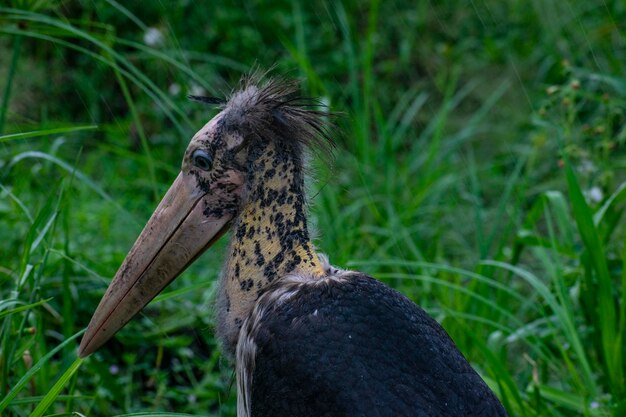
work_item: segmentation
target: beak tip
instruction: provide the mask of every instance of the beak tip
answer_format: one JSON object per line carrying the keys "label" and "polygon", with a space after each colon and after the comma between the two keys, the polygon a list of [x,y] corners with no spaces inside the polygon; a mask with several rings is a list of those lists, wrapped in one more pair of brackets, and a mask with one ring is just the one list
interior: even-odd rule
{"label": "beak tip", "polygon": [[78,349],[77,353],[79,358],[81,358],[81,359],[86,357],[89,356],[90,352],[87,352],[85,348],[81,345]]}
{"label": "beak tip", "polygon": [[91,354],[92,354],[94,350],[91,345],[92,338],[88,339],[85,334],[82,339],[78,349],[78,355],[80,359],[85,358]]}

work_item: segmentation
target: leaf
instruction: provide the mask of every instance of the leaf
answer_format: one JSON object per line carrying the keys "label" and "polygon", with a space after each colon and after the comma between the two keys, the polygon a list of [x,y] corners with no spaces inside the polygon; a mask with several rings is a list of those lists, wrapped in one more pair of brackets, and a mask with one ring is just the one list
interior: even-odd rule
{"label": "leaf", "polygon": [[2,142],[19,139],[38,137],[59,134],[64,133],[68,133],[87,130],[96,130],[98,127],[98,125],[86,125],[84,126],[75,126],[56,128],[49,129],[45,129],[34,131],[4,135],[0,136],[0,142]]}
{"label": "leaf", "polygon": [[86,329],[83,329],[64,341],[41,358],[33,367],[29,369],[8,393],[0,402],[0,413],[2,413],[5,409],[17,395],[27,382],[57,353],[74,340],[84,333]]}
{"label": "leaf", "polygon": [[588,283],[587,291],[592,291],[597,308],[599,325],[602,342],[604,359],[612,384],[620,385],[623,378],[620,356],[615,354],[613,344],[616,337],[616,314],[612,292],[613,287],[605,255],[605,250],[597,229],[594,223],[591,211],[585,200],[570,162],[566,160],[565,169],[568,188],[575,220],[585,247],[591,259],[597,282],[597,293],[593,283]]}
{"label": "leaf", "polygon": [[41,417],[43,414],[55,400],[65,385],[78,369],[85,359],[77,357],[76,359],[60,377],[43,399],[37,406],[34,411],[30,415],[30,417]]}

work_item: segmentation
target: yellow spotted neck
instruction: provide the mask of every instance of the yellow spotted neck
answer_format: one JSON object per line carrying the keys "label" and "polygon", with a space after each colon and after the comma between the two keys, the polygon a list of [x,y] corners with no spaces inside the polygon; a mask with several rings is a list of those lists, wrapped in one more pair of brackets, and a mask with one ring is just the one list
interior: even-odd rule
{"label": "yellow spotted neck", "polygon": [[233,225],[228,257],[221,280],[218,331],[227,348],[234,351],[241,325],[251,312],[258,297],[271,284],[289,274],[295,274],[313,277],[324,276],[324,269],[309,238],[307,227],[302,168],[299,155],[292,150],[279,149],[272,143],[266,143],[261,149],[251,150],[260,154],[247,162],[248,173],[243,207]]}

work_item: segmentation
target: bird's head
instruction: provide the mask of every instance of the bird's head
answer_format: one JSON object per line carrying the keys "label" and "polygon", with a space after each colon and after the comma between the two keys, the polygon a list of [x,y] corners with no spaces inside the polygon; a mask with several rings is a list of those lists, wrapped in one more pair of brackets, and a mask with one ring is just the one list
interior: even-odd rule
{"label": "bird's head", "polygon": [[241,89],[233,94],[230,99],[219,104],[222,110],[193,136],[184,155],[180,173],[156,209],[113,279],[92,318],[79,348],[79,356],[84,357],[98,349],[201,254],[222,236],[252,197],[258,195],[252,187],[255,178],[265,178],[269,181],[287,181],[295,172],[272,173],[271,179],[267,171],[280,170],[282,166],[276,166],[276,158],[266,158],[269,153],[289,153],[292,163],[301,164],[301,147],[326,138],[321,113],[309,108],[313,103],[296,98],[297,83],[271,79],[260,85],[258,76],[243,79]]}

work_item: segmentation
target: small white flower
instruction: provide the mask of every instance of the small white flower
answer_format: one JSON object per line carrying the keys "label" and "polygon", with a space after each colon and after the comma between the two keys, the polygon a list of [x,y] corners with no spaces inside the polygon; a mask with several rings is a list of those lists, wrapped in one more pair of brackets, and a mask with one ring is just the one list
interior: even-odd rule
{"label": "small white flower", "polygon": [[590,404],[590,408],[593,409],[598,409],[600,406],[599,402],[595,401],[592,401]]}
{"label": "small white flower", "polygon": [[181,86],[177,83],[173,83],[169,86],[168,90],[171,95],[175,96],[179,94],[181,90]]}
{"label": "small white flower", "polygon": [[194,404],[192,403],[196,403],[197,399],[197,397],[193,394],[191,394],[187,396],[187,398],[188,402]]}
{"label": "small white flower", "polygon": [[161,31],[157,28],[152,27],[147,29],[147,30],[144,34],[144,43],[148,45],[149,46],[155,46],[160,45],[163,41],[163,35]]}
{"label": "small white flower", "polygon": [[578,166],[578,171],[584,174],[587,173],[587,174],[595,172],[596,168],[594,164],[591,160],[585,159],[580,162],[579,168]]}
{"label": "small white flower", "polygon": [[206,92],[204,88],[194,83],[191,83],[189,90],[189,92],[191,95],[200,96],[204,96]]}
{"label": "small white flower", "polygon": [[111,375],[117,375],[119,372],[119,367],[116,365],[112,365],[109,367],[109,371]]}
{"label": "small white flower", "polygon": [[601,189],[597,186],[595,186],[590,189],[584,192],[584,193],[586,197],[590,202],[597,203],[601,202],[603,199],[603,193]]}
{"label": "small white flower", "polygon": [[194,356],[194,351],[186,347],[185,348],[181,348],[180,352],[181,356],[184,356],[188,358],[193,358]]}
{"label": "small white flower", "polygon": [[319,99],[320,109],[321,111],[328,112],[330,107],[330,98],[327,96],[323,96]]}

